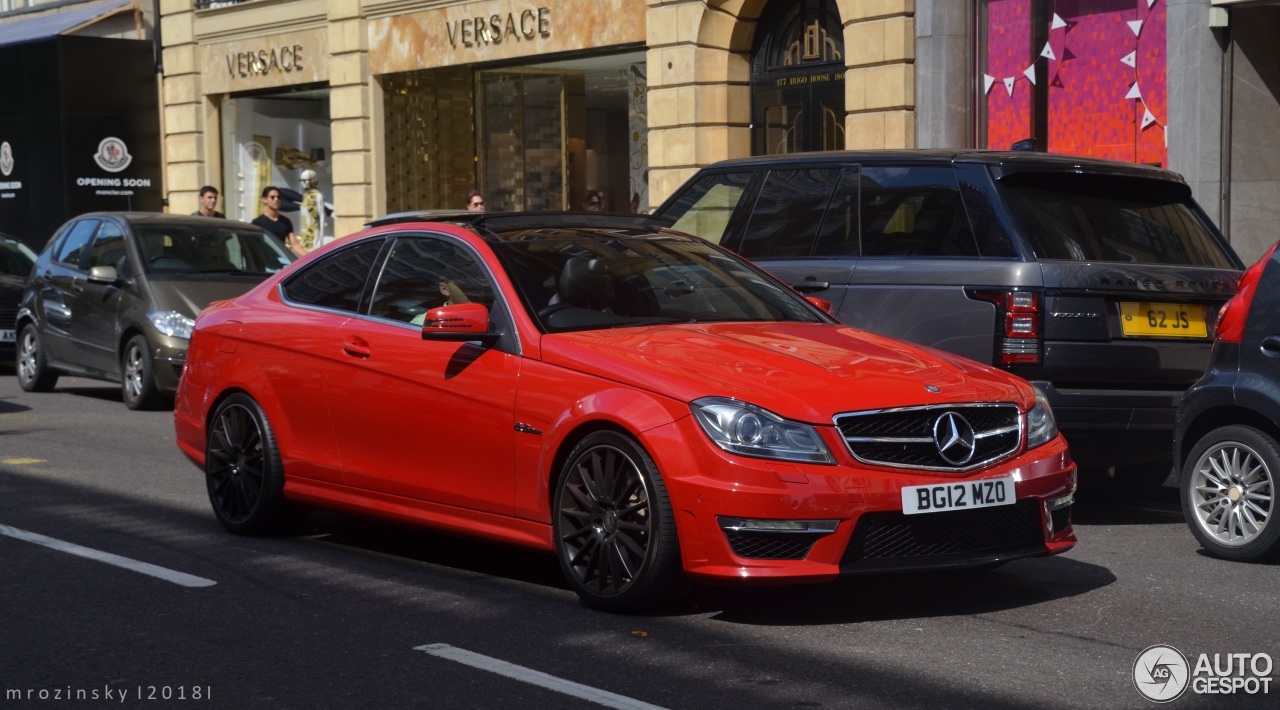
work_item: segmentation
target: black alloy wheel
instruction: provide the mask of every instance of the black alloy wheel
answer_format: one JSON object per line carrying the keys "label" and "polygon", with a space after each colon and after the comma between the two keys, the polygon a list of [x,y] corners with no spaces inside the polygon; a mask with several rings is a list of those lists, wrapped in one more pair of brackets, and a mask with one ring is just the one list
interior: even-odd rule
{"label": "black alloy wheel", "polygon": [[33,323],[27,323],[22,329],[18,337],[16,360],[16,371],[20,387],[26,392],[52,392],[60,375],[49,368],[37,328]]}
{"label": "black alloy wheel", "polygon": [[587,436],[574,448],[561,472],[554,500],[554,537],[561,568],[571,586],[586,605],[603,611],[631,613],[657,608],[681,595],[687,589],[673,516],[664,483],[653,461],[638,443],[621,433],[602,431]]}
{"label": "black alloy wheel", "polygon": [[218,521],[231,532],[244,535],[263,535],[279,532],[293,521],[283,495],[284,473],[280,455],[272,429],[259,405],[248,395],[237,393],[226,398],[217,408],[208,423],[205,468],[209,498]]}

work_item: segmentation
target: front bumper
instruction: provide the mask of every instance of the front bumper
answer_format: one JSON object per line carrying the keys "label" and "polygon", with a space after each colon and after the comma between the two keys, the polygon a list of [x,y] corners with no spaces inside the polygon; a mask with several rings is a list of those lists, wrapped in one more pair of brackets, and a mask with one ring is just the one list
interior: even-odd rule
{"label": "front bumper", "polygon": [[151,337],[151,355],[155,381],[159,390],[171,395],[177,392],[187,357],[187,352],[190,342],[186,339],[169,336],[152,332]]}
{"label": "front bumper", "polygon": [[[664,478],[674,511],[686,573],[703,581],[822,582],[844,575],[987,565],[1021,557],[1051,555],[1070,549],[1076,542],[1070,522],[1070,498],[1076,487],[1076,467],[1062,438],[989,467],[962,474],[942,474],[866,465],[856,462],[831,430],[822,432],[838,463],[833,466],[779,462],[729,455],[710,442],[690,417],[646,433],[646,444]],[[1017,504],[910,516],[902,514],[901,491],[904,486],[965,481],[1013,475]],[[743,521],[788,521],[786,526],[796,521],[819,522],[810,530],[744,529]],[[1049,511],[1051,500],[1062,507]]]}

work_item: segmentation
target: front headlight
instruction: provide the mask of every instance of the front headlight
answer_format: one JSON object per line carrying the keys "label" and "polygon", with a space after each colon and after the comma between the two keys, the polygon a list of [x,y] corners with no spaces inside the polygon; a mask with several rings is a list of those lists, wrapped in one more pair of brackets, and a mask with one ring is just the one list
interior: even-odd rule
{"label": "front headlight", "polygon": [[164,335],[190,340],[194,325],[194,320],[183,314],[172,311],[156,311],[148,314],[148,318],[158,331]]}
{"label": "front headlight", "polygon": [[835,461],[813,426],[784,419],[773,413],[754,405],[722,397],[706,397],[691,403],[691,410],[704,432],[723,450],[744,456],[802,462],[831,464]]}
{"label": "front headlight", "polygon": [[1030,449],[1049,442],[1057,436],[1058,432],[1055,419],[1045,393],[1036,388],[1036,403],[1027,413],[1028,434],[1027,441],[1027,448]]}

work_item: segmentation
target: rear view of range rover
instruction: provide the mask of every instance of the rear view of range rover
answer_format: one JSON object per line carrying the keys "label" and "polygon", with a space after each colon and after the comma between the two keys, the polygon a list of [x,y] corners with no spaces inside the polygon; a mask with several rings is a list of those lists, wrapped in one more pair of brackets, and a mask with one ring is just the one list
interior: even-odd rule
{"label": "rear view of range rover", "polygon": [[1146,166],[1044,153],[968,151],[876,151],[800,154],[725,161],[700,170],[654,213],[682,229],[739,252],[803,293],[830,301],[834,315],[850,325],[960,354],[1021,375],[1045,391],[1083,474],[1120,492],[1158,484],[1168,477],[1174,416],[1183,392],[1202,375],[1208,360],[1217,310],[1235,291],[1242,264],[1176,173]]}

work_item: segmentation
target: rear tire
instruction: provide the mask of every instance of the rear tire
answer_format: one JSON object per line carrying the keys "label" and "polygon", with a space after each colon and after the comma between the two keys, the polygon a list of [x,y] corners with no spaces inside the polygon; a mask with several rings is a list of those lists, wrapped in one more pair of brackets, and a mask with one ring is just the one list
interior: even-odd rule
{"label": "rear tire", "polygon": [[166,397],[160,392],[156,382],[149,344],[144,336],[139,334],[132,337],[125,346],[121,361],[122,387],[122,397],[127,407],[132,410],[149,410],[161,408],[166,402]]}
{"label": "rear tire", "polygon": [[618,432],[602,431],[587,436],[572,450],[560,475],[555,493],[553,531],[559,562],[569,584],[587,606],[607,612],[634,613],[659,608],[684,594],[689,586],[683,570],[674,518],[665,486],[654,462],[636,441]]}
{"label": "rear tire", "polygon": [[1193,447],[1182,472],[1180,485],[1184,515],[1193,535],[1207,551],[1215,556],[1236,561],[1256,562],[1280,559],[1280,524],[1272,520],[1276,505],[1276,485],[1280,472],[1280,444],[1270,435],[1248,426],[1232,425],[1211,431]]}
{"label": "rear tire", "polygon": [[38,331],[34,324],[28,323],[23,326],[18,338],[16,361],[16,373],[20,387],[26,392],[52,392],[60,375],[49,368]]}
{"label": "rear tire", "polygon": [[205,458],[205,469],[209,498],[216,517],[225,528],[234,534],[258,536],[279,533],[297,523],[297,516],[286,503],[283,492],[285,474],[272,428],[257,402],[247,395],[236,392],[219,404],[208,424]]}

